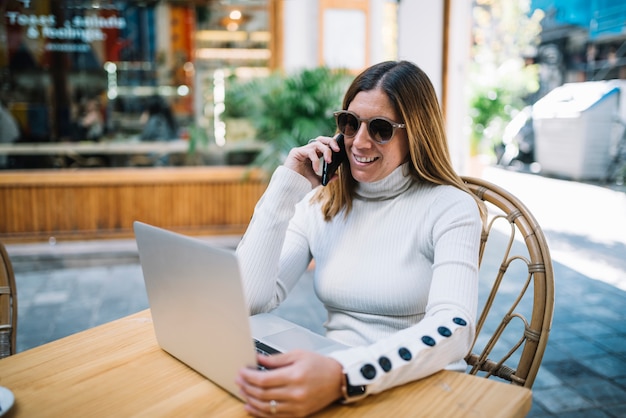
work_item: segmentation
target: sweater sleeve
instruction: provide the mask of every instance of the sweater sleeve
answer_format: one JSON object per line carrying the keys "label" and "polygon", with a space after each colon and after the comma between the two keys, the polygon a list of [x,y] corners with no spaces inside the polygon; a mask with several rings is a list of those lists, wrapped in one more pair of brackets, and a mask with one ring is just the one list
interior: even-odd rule
{"label": "sweater sleeve", "polygon": [[356,347],[334,352],[329,355],[341,363],[351,385],[356,386],[367,385],[367,394],[374,394],[399,385],[422,378],[455,364],[464,369],[463,359],[470,349],[474,337],[478,287],[478,252],[482,225],[476,203],[470,199],[439,199],[433,206],[428,222],[432,222],[431,237],[433,256],[433,273],[425,316],[419,323],[397,332],[370,345]]}
{"label": "sweater sleeve", "polygon": [[309,248],[304,237],[298,236],[289,238],[290,245],[285,247],[284,243],[287,238],[289,221],[294,216],[296,204],[304,198],[311,190],[311,184],[306,178],[287,168],[281,166],[275,171],[265,192],[256,205],[252,219],[237,249],[237,254],[240,266],[247,301],[251,314],[270,311],[281,303],[305,271],[311,259]]}

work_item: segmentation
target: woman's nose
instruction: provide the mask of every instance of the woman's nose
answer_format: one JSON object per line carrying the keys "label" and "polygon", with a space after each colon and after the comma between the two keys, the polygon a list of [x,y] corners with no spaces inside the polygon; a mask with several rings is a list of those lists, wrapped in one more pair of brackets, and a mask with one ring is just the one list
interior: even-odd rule
{"label": "woman's nose", "polygon": [[360,148],[362,148],[371,146],[371,141],[367,127],[367,124],[363,121],[359,126],[359,127],[354,137],[353,144]]}

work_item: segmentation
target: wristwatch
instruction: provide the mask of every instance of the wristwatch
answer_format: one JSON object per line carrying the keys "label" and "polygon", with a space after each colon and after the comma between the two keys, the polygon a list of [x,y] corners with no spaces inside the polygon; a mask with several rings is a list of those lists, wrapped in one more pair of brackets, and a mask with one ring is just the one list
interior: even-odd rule
{"label": "wristwatch", "polygon": [[355,402],[364,398],[367,396],[367,385],[352,386],[349,381],[348,375],[344,373],[344,383],[341,389],[342,389],[343,399],[341,403],[346,404],[350,403]]}

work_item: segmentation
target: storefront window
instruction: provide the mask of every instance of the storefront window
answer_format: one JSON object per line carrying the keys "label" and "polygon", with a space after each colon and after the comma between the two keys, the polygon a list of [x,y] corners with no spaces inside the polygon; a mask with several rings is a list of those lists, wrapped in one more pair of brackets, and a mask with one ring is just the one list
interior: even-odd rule
{"label": "storefront window", "polygon": [[[32,143],[140,141],[145,127],[145,111],[156,101],[170,109],[176,123],[176,134],[166,138],[142,138],[149,140],[187,138],[189,125],[201,126],[213,132],[215,111],[214,84],[216,71],[258,74],[267,73],[271,56],[269,22],[267,1],[186,1],[52,0],[5,0],[0,7],[0,98],[3,107],[19,128],[19,136],[0,140],[5,142]],[[13,159],[18,168],[43,167],[51,163],[42,157],[23,157]]]}
{"label": "storefront window", "polygon": [[198,113],[197,123],[210,134],[215,144],[221,146],[226,144],[227,133],[224,117],[224,98],[229,79],[245,80],[269,75],[272,57],[271,45],[272,39],[270,28],[270,14],[267,0],[257,1],[247,0],[213,2],[204,10],[207,14],[199,14],[196,36],[196,68],[197,74],[196,83],[198,98],[202,105]]}

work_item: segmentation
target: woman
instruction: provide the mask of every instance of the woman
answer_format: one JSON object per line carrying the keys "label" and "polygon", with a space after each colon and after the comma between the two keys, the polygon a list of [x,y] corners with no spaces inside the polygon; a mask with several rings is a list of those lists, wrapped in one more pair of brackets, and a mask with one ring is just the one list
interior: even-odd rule
{"label": "woman", "polygon": [[320,157],[330,163],[332,151],[340,150],[335,138],[320,136],[305,146],[291,150],[283,165],[276,170],[237,250],[251,313],[270,311],[283,301],[314,257],[316,265],[314,283],[316,294],[328,309],[327,336],[352,347],[326,356],[300,350],[257,360],[270,371],[242,370],[236,380],[247,400],[246,409],[254,416],[306,416],[339,399],[349,402],[428,375],[447,367],[465,371],[464,357],[472,345],[477,306],[478,252],[482,222],[479,205],[452,168],[446,142],[443,120],[434,90],[426,74],[413,64],[405,61],[378,63],[357,76],[344,96],[343,111],[336,113],[338,131],[344,134],[347,161],[327,187],[320,187]]}
{"label": "woman", "polygon": [[164,100],[159,96],[154,96],[149,99],[145,110],[140,117],[140,122],[144,125],[140,137],[144,141],[158,141],[156,140],[168,141],[176,139],[178,135],[178,130],[176,121],[170,108]]}
{"label": "woman", "polygon": [[79,119],[78,124],[79,135],[78,140],[83,141],[85,140],[90,141],[98,141],[104,133],[104,121],[100,104],[99,98],[89,98],[85,103],[83,112]]}

